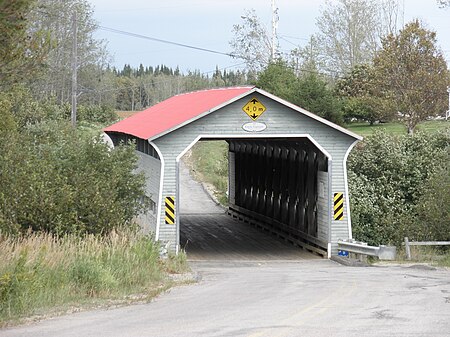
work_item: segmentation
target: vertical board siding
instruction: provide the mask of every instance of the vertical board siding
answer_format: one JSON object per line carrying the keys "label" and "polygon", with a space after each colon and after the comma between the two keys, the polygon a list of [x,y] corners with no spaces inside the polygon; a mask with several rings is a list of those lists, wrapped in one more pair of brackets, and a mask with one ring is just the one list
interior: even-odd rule
{"label": "vertical board siding", "polygon": [[318,239],[323,241],[328,242],[329,238],[329,204],[328,181],[328,172],[318,171],[318,184],[317,188],[318,192],[318,200],[317,198],[318,206]]}

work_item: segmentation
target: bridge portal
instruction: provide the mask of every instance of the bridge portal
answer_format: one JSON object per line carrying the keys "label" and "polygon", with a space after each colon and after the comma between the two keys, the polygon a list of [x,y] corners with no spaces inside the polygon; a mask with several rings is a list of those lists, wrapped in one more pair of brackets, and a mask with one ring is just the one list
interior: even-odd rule
{"label": "bridge portal", "polygon": [[248,222],[277,234],[296,244],[326,256],[337,254],[337,240],[352,237],[346,166],[348,154],[361,137],[345,129],[256,87],[235,87],[199,91],[175,96],[113,125],[104,130],[116,145],[122,141],[135,140],[139,157],[139,169],[145,173],[147,178],[147,194],[152,201],[148,212],[139,219],[144,231],[154,231],[157,240],[169,243],[173,250],[178,250],[180,243],[179,174],[181,157],[197,142],[204,140],[226,140],[229,148],[229,197],[228,214],[232,217]]}

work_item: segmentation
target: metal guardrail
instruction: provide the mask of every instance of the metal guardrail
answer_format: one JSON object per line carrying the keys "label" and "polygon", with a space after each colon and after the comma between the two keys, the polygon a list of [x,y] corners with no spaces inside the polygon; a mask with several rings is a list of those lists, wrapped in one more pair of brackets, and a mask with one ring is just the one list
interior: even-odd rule
{"label": "metal guardrail", "polygon": [[450,245],[450,241],[436,241],[412,242],[409,241],[408,237],[404,237],[404,242],[407,260],[411,260],[411,253],[410,246],[441,246]]}
{"label": "metal guardrail", "polygon": [[344,251],[365,255],[374,256],[378,257],[381,260],[395,260],[396,256],[396,246],[389,246],[381,245],[378,247],[370,246],[366,243],[352,240],[345,241],[341,240],[338,240],[338,249]]}

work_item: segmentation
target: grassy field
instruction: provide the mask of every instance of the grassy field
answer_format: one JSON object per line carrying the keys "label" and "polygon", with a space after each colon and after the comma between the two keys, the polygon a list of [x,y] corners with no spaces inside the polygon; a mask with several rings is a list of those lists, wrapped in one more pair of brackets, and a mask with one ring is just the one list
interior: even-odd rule
{"label": "grassy field", "polygon": [[[407,130],[405,126],[400,123],[391,122],[389,123],[383,123],[371,125],[367,123],[354,123],[346,125],[345,127],[350,130],[364,137],[371,135],[378,130],[384,130],[389,133],[401,135],[402,134],[406,134]],[[417,127],[417,131],[432,132],[442,130],[450,126],[450,121],[440,120],[442,121],[427,121],[420,123]]]}
{"label": "grassy field", "polygon": [[60,313],[112,304],[117,305],[138,301],[146,301],[173,285],[169,273],[184,272],[188,269],[184,253],[165,260],[159,259],[159,248],[152,237],[146,237],[130,232],[117,233],[113,232],[109,236],[103,237],[89,235],[81,238],[76,236],[57,237],[46,234],[32,234],[19,238],[0,237],[0,326],[18,322],[23,318],[32,316],[45,317]]}

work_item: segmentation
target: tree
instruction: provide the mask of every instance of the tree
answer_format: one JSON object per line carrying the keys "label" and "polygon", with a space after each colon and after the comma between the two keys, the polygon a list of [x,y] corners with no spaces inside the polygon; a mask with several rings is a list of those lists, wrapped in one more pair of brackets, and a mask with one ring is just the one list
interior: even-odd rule
{"label": "tree", "polygon": [[133,146],[121,146],[111,149],[98,136],[71,128],[69,124],[50,121],[30,126],[17,137],[4,138],[4,133],[0,134],[0,151],[2,155],[0,166],[0,229],[3,233],[14,233],[25,232],[31,229],[35,231],[44,231],[58,234],[73,233],[107,234],[112,230],[125,226],[132,226],[134,218],[148,206],[148,199],[144,193],[145,177],[141,174],[135,174],[137,159]]}
{"label": "tree", "polygon": [[22,80],[37,72],[41,67],[43,61],[48,51],[48,40],[41,30],[29,30],[28,17],[33,0],[1,0],[0,6],[0,89],[4,89],[14,83]]}
{"label": "tree", "polygon": [[351,69],[357,64],[370,62],[377,48],[379,27],[378,8],[375,2],[371,0],[340,0],[334,3],[328,0],[317,21],[317,25],[320,31],[318,37],[323,47],[323,53],[327,61],[327,67],[345,73]]}
{"label": "tree", "polygon": [[321,76],[314,72],[308,72],[299,78],[294,102],[298,105],[336,124],[342,124],[343,121],[338,100],[333,94],[332,90],[329,88],[328,84]]}
{"label": "tree", "polygon": [[97,87],[91,87],[97,83],[92,78],[98,79],[102,77],[103,71],[107,66],[108,56],[104,41],[95,38],[94,34],[98,26],[93,17],[93,7],[87,0],[69,0],[65,1],[51,0],[37,0],[30,16],[31,29],[46,32],[50,37],[52,47],[46,60],[46,73],[38,80],[34,80],[32,84],[36,96],[45,97],[56,97],[59,103],[69,102],[71,97],[71,74],[73,27],[73,12],[77,13],[77,55],[79,92],[84,94],[80,97],[81,102],[86,95],[95,95]]}
{"label": "tree", "polygon": [[232,52],[233,57],[243,59],[247,65],[247,69],[252,72],[258,72],[267,66],[271,60],[271,49],[272,43],[268,33],[264,26],[260,21],[254,10],[247,10],[242,17],[244,23],[234,25],[233,28],[234,38],[229,43],[233,51]]}
{"label": "tree", "polygon": [[291,50],[288,56],[289,62],[294,67],[296,75],[299,76],[303,72],[318,72],[318,70],[326,68],[323,58],[321,55],[321,46],[316,36],[312,35],[309,39],[308,44],[302,47],[298,47]]}
{"label": "tree", "polygon": [[377,84],[383,97],[391,101],[397,109],[400,118],[407,127],[408,133],[412,133],[417,124],[428,117],[438,115],[446,110],[446,90],[449,83],[449,75],[445,59],[441,51],[437,46],[436,33],[422,27],[420,21],[416,20],[409,23],[397,35],[389,34],[382,42],[382,48],[374,59],[374,64]]}
{"label": "tree", "polygon": [[288,67],[284,61],[280,60],[276,62],[268,65],[259,75],[256,85],[260,88],[288,101],[295,103],[294,98],[298,83],[298,79],[294,72],[292,68]]}
{"label": "tree", "polygon": [[449,7],[450,7],[450,0],[437,0],[438,5],[442,8]]}
{"label": "tree", "polygon": [[400,11],[401,6],[404,7],[404,5],[400,5],[401,1],[399,0],[381,0],[375,2],[378,4],[380,25],[379,26],[380,30],[378,33],[379,42],[381,42],[381,38],[389,34],[393,34],[398,31],[400,25],[401,28],[400,19],[401,15]]}
{"label": "tree", "polygon": [[259,87],[270,92],[275,95],[299,106],[333,122],[338,124],[342,123],[342,119],[339,110],[338,102],[328,87],[327,82],[314,72],[306,72],[303,76],[299,77],[295,75],[294,70],[283,61],[280,60],[275,63],[270,64],[264,71],[260,73],[258,80],[255,84]]}
{"label": "tree", "polygon": [[361,64],[355,66],[347,76],[337,81],[335,88],[336,93],[344,100],[343,111],[345,120],[349,122],[353,119],[363,120],[368,122],[372,125],[375,121],[384,121],[392,119],[392,108],[388,105],[386,100],[382,99],[378,93],[379,89],[376,84],[375,78],[374,67],[369,64]]}
{"label": "tree", "polygon": [[387,33],[391,33],[396,31],[398,5],[396,0],[385,0],[381,1],[369,0],[340,0],[332,2],[328,0],[317,21],[317,25],[320,31],[317,36],[322,48],[322,53],[326,66],[325,70],[337,72],[341,74],[346,74],[355,66],[362,63],[369,63],[372,59],[380,44],[380,38]]}

